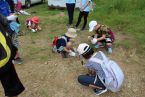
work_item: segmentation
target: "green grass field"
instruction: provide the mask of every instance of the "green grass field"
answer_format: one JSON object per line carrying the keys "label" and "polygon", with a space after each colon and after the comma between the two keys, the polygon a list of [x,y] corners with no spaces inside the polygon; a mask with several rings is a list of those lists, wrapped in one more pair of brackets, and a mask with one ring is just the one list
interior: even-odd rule
{"label": "green grass field", "polygon": [[[67,30],[67,25],[66,27],[68,17],[67,16],[67,10],[62,10],[56,9],[52,10],[48,9],[47,3],[43,3],[45,4],[35,5],[30,8],[25,10],[32,14],[29,16],[19,16],[21,23],[21,30],[26,34],[19,37],[20,43],[20,52],[25,64],[20,65],[16,65],[17,72],[26,89],[19,97],[98,97],[94,94],[92,90],[79,84],[77,80],[78,75],[87,73],[87,71],[81,64],[78,58],[70,58],[64,59],[59,55],[51,52],[51,44],[54,37],[58,35],[64,34]],[[97,20],[99,23],[108,25],[114,31],[116,36],[116,40],[113,46],[113,53],[109,55],[105,52],[110,58],[118,62],[120,66],[123,70],[125,74],[125,81],[123,86],[120,92],[114,93],[108,92],[100,96],[101,97],[145,97],[144,88],[145,90],[145,59],[144,61],[145,53],[145,1],[143,0],[95,0],[96,6],[94,11],[90,12],[88,22],[92,20]],[[25,19],[36,15],[40,17],[40,25],[43,30],[37,33],[33,33],[26,29],[25,23]],[[91,34],[86,30],[83,32],[78,32],[78,37],[76,38],[76,42],[75,46],[77,47],[79,43],[85,42],[90,43],[86,37]],[[76,8],[74,18],[74,25],[76,24],[77,18],[79,14],[79,10]],[[0,87],[0,97],[3,95],[3,91]],[[88,24],[87,27],[88,30]]]}

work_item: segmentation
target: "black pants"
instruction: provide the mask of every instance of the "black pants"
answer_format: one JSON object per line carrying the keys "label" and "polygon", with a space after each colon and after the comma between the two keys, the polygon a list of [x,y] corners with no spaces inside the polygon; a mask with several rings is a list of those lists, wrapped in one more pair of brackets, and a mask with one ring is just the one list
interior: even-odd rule
{"label": "black pants", "polygon": [[14,11],[14,4],[13,0],[6,0],[4,0],[8,2],[7,3],[9,4],[12,14]]}
{"label": "black pants", "polygon": [[85,12],[85,11],[82,12],[80,11],[78,19],[76,26],[77,27],[78,27],[81,21],[82,17],[84,17],[84,23],[82,29],[83,31],[85,28],[87,23],[87,19],[89,12]]}
{"label": "black pants", "polygon": [[20,93],[24,91],[24,87],[19,79],[13,64],[10,62],[8,64],[1,68],[0,69],[0,80],[4,89],[5,93],[5,96],[11,96],[9,97],[13,96],[16,96],[20,94]]}
{"label": "black pants", "polygon": [[73,21],[73,17],[74,13],[75,3],[70,4],[66,3],[66,5],[68,13],[69,21],[69,25],[71,25]]}
{"label": "black pants", "polygon": [[84,75],[80,75],[78,78],[78,82],[83,85],[87,86],[91,85],[89,84],[95,85],[102,88],[103,89],[105,89],[106,88],[99,78],[98,76],[97,79],[95,83],[94,84],[95,78],[95,76]]}

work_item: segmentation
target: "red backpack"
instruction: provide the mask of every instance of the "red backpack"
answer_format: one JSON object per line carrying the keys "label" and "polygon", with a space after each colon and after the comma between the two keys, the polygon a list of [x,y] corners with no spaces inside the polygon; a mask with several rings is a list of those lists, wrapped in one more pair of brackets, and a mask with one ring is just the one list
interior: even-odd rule
{"label": "red backpack", "polygon": [[56,46],[57,41],[62,38],[64,39],[67,44],[67,40],[65,36],[55,36],[55,37],[52,42],[52,46]]}
{"label": "red backpack", "polygon": [[56,46],[56,44],[59,38],[59,36],[57,36],[53,39],[52,46]]}

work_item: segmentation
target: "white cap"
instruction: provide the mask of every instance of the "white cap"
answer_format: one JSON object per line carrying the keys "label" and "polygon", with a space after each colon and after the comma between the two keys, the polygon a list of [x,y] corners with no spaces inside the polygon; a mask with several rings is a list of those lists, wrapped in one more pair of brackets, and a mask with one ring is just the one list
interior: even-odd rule
{"label": "white cap", "polygon": [[97,39],[95,38],[94,37],[91,41],[92,44],[96,44],[97,43]]}
{"label": "white cap", "polygon": [[78,51],[79,55],[81,55],[87,52],[88,50],[89,48],[90,50],[90,46],[86,43],[83,43],[79,44],[79,45],[77,49],[77,53]]}
{"label": "white cap", "polygon": [[89,25],[89,32],[92,32],[94,28],[97,24],[97,21],[94,21],[94,20],[90,22]]}

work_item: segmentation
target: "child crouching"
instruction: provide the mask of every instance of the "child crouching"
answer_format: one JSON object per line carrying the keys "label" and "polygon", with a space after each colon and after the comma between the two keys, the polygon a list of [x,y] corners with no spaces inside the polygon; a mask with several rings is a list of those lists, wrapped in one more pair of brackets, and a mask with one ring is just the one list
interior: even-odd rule
{"label": "child crouching", "polygon": [[34,17],[26,20],[26,24],[27,28],[33,32],[38,32],[36,31],[41,30],[41,27],[39,25],[39,21],[40,23],[39,18],[38,16],[34,16]]}
{"label": "child crouching", "polygon": [[63,58],[67,58],[69,56],[76,56],[76,53],[74,49],[73,48],[74,39],[76,38],[77,34],[76,35],[76,30],[73,28],[69,28],[67,32],[63,35],[58,37],[59,36],[55,37],[55,39],[53,41],[53,45],[52,43],[53,48],[53,52],[56,52],[61,54]]}

